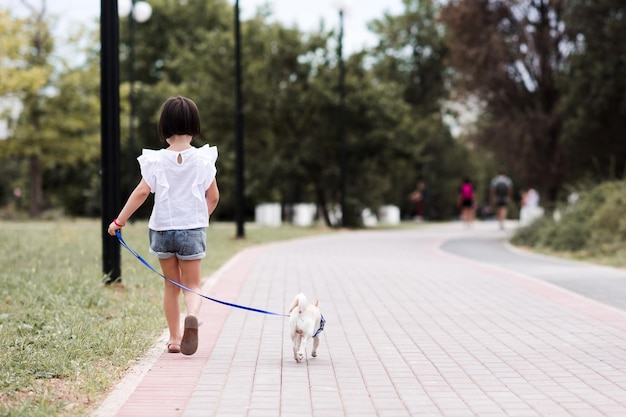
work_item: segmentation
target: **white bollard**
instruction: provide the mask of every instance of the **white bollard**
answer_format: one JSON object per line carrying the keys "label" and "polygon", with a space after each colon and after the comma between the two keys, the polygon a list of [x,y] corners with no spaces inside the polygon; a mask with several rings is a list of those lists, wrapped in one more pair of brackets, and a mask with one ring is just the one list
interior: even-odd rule
{"label": "white bollard", "polygon": [[400,224],[400,211],[399,207],[392,205],[386,205],[379,208],[379,218],[381,223],[387,225],[396,225]]}
{"label": "white bollard", "polygon": [[300,203],[293,206],[293,224],[297,226],[305,227],[312,226],[314,223],[316,211],[316,205],[312,203]]}
{"label": "white bollard", "polygon": [[281,226],[282,222],[281,217],[281,207],[280,203],[264,203],[259,205],[255,209],[255,222],[260,225],[264,226],[277,227]]}
{"label": "white bollard", "polygon": [[362,210],[361,215],[363,223],[364,226],[369,227],[373,227],[377,225],[378,224],[378,220],[376,216],[369,208],[366,208]]}

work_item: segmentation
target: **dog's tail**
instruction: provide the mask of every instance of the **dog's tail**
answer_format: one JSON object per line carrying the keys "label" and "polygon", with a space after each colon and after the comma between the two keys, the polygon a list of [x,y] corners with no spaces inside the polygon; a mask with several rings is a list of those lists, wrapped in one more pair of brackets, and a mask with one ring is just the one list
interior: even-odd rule
{"label": "dog's tail", "polygon": [[301,310],[308,304],[307,300],[304,294],[303,293],[299,293],[295,298],[293,301],[291,306],[289,310],[290,314],[297,306]]}

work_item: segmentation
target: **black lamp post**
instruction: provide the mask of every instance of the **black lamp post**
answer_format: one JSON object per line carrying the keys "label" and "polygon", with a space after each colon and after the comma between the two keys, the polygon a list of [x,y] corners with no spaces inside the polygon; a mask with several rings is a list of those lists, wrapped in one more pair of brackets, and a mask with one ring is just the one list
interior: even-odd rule
{"label": "black lamp post", "polygon": [[120,263],[121,253],[119,241],[108,235],[107,230],[109,224],[121,209],[120,188],[120,129],[119,106],[119,23],[117,1],[101,0],[101,174],[102,196],[102,226],[103,272],[106,277],[104,281],[106,285],[120,280],[121,272]]}
{"label": "black lamp post", "polygon": [[141,23],[145,22],[150,18],[152,10],[148,2],[131,0],[130,5],[130,9],[128,14],[129,40],[129,53],[128,57],[129,65],[129,127],[128,146],[129,164],[128,168],[129,182],[129,195],[134,188],[133,180],[136,169],[135,134],[135,109],[136,105],[135,84],[135,41],[134,36],[136,23]]}
{"label": "black lamp post", "polygon": [[342,227],[346,227],[350,221],[346,222],[346,217],[347,213],[346,208],[346,155],[345,132],[345,69],[343,57],[344,16],[344,11],[341,7],[339,11],[340,26],[338,48],[339,68],[339,112],[338,116],[340,149],[340,195],[341,223]]}
{"label": "black lamp post", "polygon": [[236,162],[236,189],[235,195],[236,238],[245,238],[244,223],[244,159],[243,136],[243,109],[241,62],[241,41],[240,28],[239,1],[236,0],[234,8],[235,20],[235,44],[236,78],[236,99],[235,122],[235,140]]}

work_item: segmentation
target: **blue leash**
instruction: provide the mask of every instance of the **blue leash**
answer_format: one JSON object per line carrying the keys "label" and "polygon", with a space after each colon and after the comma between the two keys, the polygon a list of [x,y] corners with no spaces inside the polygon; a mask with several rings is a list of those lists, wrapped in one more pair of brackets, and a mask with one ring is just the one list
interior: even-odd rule
{"label": "blue leash", "polygon": [[269,315],[288,317],[288,315],[263,310],[223,301],[209,297],[185,286],[184,285],[169,278],[162,274],[153,267],[124,241],[119,230],[117,230],[116,235],[121,245],[134,255],[135,257],[147,267],[167,281],[179,287],[184,290],[195,294],[208,300],[228,306]]}

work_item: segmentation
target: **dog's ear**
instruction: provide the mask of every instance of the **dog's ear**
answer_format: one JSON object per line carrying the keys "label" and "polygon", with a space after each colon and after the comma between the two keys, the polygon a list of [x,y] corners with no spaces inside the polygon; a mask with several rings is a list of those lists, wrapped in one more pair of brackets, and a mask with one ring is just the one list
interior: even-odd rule
{"label": "dog's ear", "polygon": [[318,307],[319,301],[320,300],[316,300],[315,306]]}

